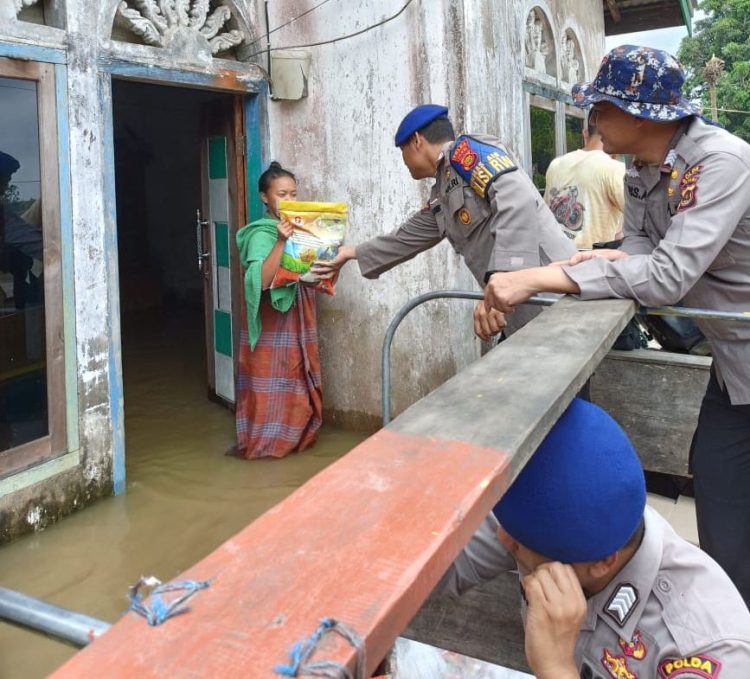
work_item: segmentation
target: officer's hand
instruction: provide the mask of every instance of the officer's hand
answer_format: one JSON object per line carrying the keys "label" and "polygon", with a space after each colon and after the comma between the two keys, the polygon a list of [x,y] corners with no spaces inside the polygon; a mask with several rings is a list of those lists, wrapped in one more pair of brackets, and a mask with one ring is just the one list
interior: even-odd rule
{"label": "officer's hand", "polygon": [[627,258],[628,254],[618,249],[595,249],[593,250],[579,252],[568,260],[556,263],[557,264],[564,264],[575,265],[588,260],[598,258],[606,259],[610,261],[614,261]]}
{"label": "officer's hand", "polygon": [[276,224],[278,239],[285,241],[289,239],[292,235],[293,231],[293,227],[291,223],[286,219],[282,219]]}
{"label": "officer's hand", "polygon": [[480,301],[475,308],[473,316],[474,324],[474,332],[478,338],[484,341],[488,341],[503,330],[507,324],[504,316],[505,315],[493,308],[488,311],[485,305],[484,301]]}
{"label": "officer's hand", "polygon": [[313,263],[310,270],[322,280],[332,279],[347,262],[352,259],[356,259],[356,251],[353,246],[343,245],[339,247],[336,257],[331,260],[318,260]]}
{"label": "officer's hand", "polygon": [[513,313],[516,305],[525,302],[537,291],[528,285],[528,270],[515,271],[517,272],[496,273],[491,276],[484,290],[484,303],[487,310],[494,309],[504,314]]}
{"label": "officer's hand", "polygon": [[528,605],[525,630],[525,650],[528,663],[537,679],[578,677],[574,655],[576,641],[587,610],[585,597],[578,579],[572,567],[558,562],[544,563],[522,581]]}

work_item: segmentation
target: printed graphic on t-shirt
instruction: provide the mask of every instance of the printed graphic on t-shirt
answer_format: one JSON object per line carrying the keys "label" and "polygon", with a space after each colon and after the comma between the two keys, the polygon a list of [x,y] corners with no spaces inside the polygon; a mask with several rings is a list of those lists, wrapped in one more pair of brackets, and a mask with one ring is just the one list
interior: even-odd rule
{"label": "printed graphic on t-shirt", "polygon": [[551,193],[550,208],[558,222],[563,226],[566,231],[566,235],[572,239],[583,230],[585,218],[585,209],[578,197],[579,189],[575,186],[566,186],[559,189],[553,187],[550,189]]}

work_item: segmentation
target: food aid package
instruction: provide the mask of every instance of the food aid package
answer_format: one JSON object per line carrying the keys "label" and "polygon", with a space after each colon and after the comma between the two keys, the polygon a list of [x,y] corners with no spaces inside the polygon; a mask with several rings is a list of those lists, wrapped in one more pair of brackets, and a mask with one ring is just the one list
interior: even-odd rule
{"label": "food aid package", "polygon": [[286,240],[280,264],[271,284],[272,288],[287,286],[299,282],[330,295],[334,294],[335,278],[330,280],[322,280],[310,271],[312,264],[319,260],[325,261],[333,259],[344,239],[346,231],[348,210],[346,203],[333,203],[290,201],[280,201],[278,207],[281,218],[289,221],[293,228],[292,236]]}

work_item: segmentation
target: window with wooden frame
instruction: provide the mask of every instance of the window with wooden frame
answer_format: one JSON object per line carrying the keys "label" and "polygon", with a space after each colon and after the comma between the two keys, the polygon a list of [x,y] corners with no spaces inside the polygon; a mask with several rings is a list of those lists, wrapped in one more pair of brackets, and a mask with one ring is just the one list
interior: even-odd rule
{"label": "window with wooden frame", "polygon": [[55,105],[55,78],[54,65],[0,58],[0,234],[0,478],[62,454],[67,448],[64,356],[57,128]]}

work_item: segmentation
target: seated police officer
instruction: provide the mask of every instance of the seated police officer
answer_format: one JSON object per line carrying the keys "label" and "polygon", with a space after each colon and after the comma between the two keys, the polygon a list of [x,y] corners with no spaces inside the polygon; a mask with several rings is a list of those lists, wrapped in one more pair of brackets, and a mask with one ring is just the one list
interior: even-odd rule
{"label": "seated police officer", "polygon": [[[357,259],[363,277],[374,278],[447,238],[456,252],[461,254],[478,283],[483,286],[489,274],[496,271],[513,271],[571,257],[576,247],[566,238],[532,182],[517,164],[500,140],[486,135],[462,135],[457,140],[446,107],[429,104],[415,108],[403,119],[395,135],[395,144],[401,151],[403,160],[415,180],[435,178],[428,204],[389,234],[376,237],[356,246],[343,245],[334,261],[316,263],[314,273],[330,277],[351,259]],[[503,330],[506,321],[500,311],[487,311],[481,303],[474,312],[475,333],[483,340]],[[527,308],[514,317],[509,333],[520,327],[540,311],[536,308]]]}
{"label": "seated police officer", "polygon": [[524,594],[525,647],[528,663],[538,679],[630,679],[659,677],[663,679],[744,679],[750,674],[750,614],[735,586],[719,565],[704,552],[678,536],[657,512],[645,506],[645,483],[639,460],[625,433],[609,415],[591,403],[576,399],[561,417],[493,511],[495,517],[489,517],[443,579],[438,589],[454,595],[504,570],[518,568]]}

